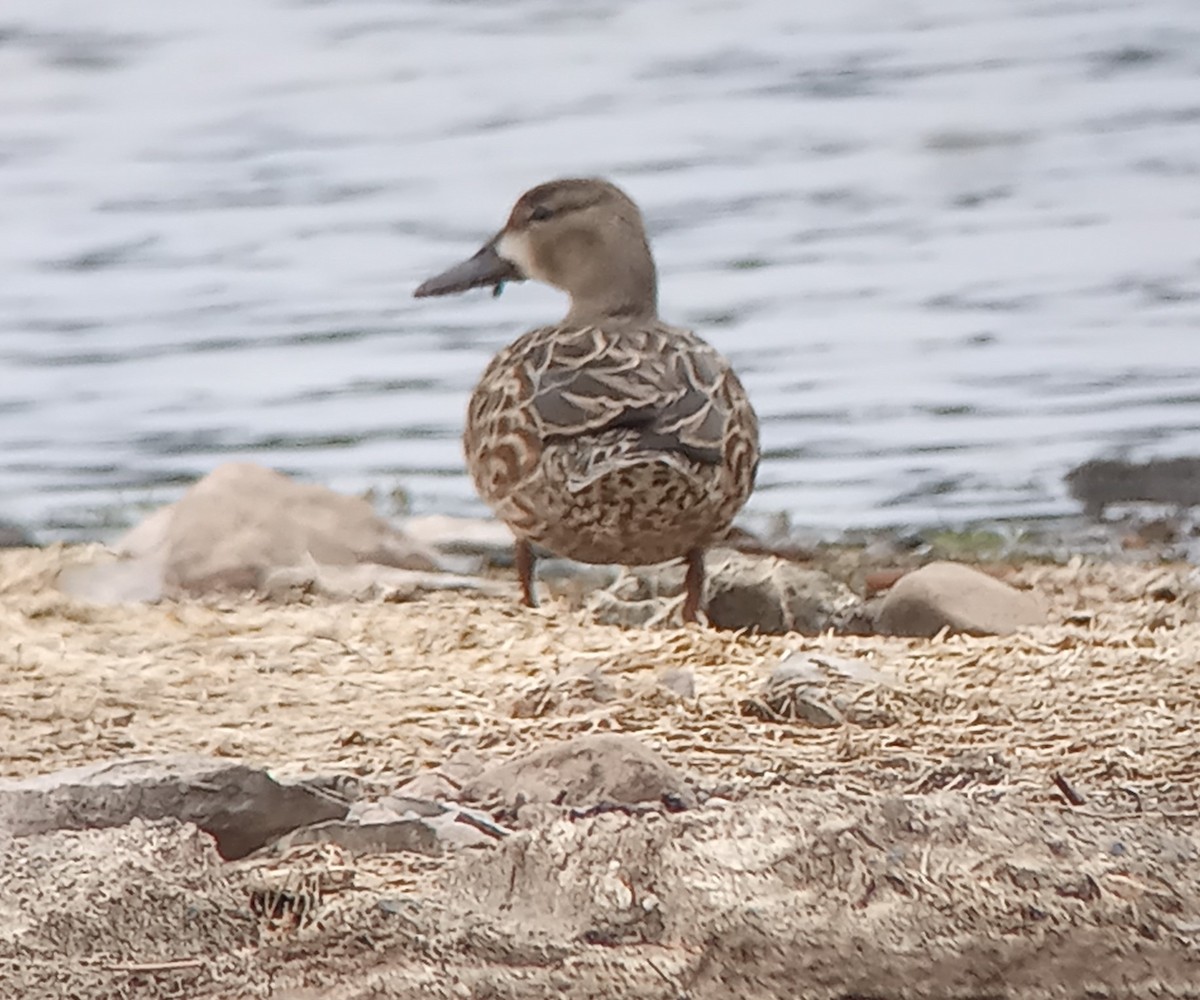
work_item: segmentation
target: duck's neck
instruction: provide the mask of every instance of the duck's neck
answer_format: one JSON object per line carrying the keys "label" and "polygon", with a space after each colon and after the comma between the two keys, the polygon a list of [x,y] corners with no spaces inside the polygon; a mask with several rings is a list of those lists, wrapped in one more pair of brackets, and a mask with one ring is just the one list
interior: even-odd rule
{"label": "duck's neck", "polygon": [[566,322],[571,325],[593,325],[612,320],[629,321],[653,321],[658,318],[657,281],[653,260],[648,253],[643,259],[611,262],[607,267],[596,269],[587,280],[569,290],[571,300]]}

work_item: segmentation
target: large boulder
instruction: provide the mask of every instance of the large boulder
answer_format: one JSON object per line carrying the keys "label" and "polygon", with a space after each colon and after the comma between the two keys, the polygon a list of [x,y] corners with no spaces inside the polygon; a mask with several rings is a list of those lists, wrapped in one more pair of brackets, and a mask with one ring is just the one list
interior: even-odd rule
{"label": "large boulder", "polygon": [[157,511],[125,535],[116,545],[122,561],[78,568],[64,575],[59,585],[70,595],[93,600],[150,600],[211,592],[258,589],[274,571],[289,567],[375,565],[422,571],[438,570],[437,555],[379,517],[364,499],[341,495],[321,486],[296,482],[279,472],[248,463],[230,463],[219,467],[188,490],[179,501]]}

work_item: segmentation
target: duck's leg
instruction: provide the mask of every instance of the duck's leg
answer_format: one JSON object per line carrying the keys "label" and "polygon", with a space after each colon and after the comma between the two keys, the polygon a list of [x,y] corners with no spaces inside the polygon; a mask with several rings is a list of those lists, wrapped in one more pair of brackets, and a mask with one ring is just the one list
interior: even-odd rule
{"label": "duck's leg", "polygon": [[700,609],[705,577],[704,550],[697,548],[689,551],[685,557],[686,570],[684,592],[685,596],[682,611],[682,616],[685,623],[698,621],[698,613]]}
{"label": "duck's leg", "polygon": [[518,538],[515,544],[515,563],[521,588],[523,603],[529,607],[537,607],[538,603],[534,587],[534,579],[535,557],[530,543],[526,539]]}

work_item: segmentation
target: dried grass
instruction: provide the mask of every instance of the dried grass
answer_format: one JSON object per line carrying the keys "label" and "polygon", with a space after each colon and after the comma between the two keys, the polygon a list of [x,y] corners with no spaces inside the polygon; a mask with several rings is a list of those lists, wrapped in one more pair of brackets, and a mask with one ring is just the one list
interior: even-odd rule
{"label": "dried grass", "polygon": [[[1114,830],[1141,851],[1164,821],[1182,838],[1197,829],[1200,747],[1195,736],[1200,700],[1200,584],[1188,566],[1142,567],[1083,563],[1022,567],[1012,581],[1039,592],[1051,608],[1051,624],[1008,637],[917,640],[876,637],[747,636],[699,628],[659,631],[602,626],[558,604],[533,612],[505,599],[440,594],[409,603],[269,604],[251,598],[111,608],[79,604],[52,589],[58,570],[89,555],[78,549],[0,552],[0,774],[21,776],[122,755],[194,751],[238,756],[286,773],[342,770],[390,786],[463,750],[496,760],[555,738],[589,732],[634,732],[709,789],[776,803],[773,822],[809,811],[818,825],[831,807],[869,845],[890,830],[889,796],[946,818],[944,855],[927,843],[911,893],[881,910],[902,934],[908,907],[928,904],[930,947],[959,969],[970,946],[990,948],[987,928],[1029,891],[1015,854],[1044,851],[1040,830],[1097,819],[1085,833],[1098,845]],[[110,956],[110,976],[93,986],[95,956],[63,956],[0,961],[0,983],[71,982],[72,996],[116,996],[140,963],[160,970],[137,973],[178,984],[179,996],[443,996],[445,949],[461,949],[455,974],[508,984],[506,996],[539,995],[558,982],[574,996],[676,996],[669,968],[692,969],[697,997],[728,995],[723,970],[742,961],[739,940],[758,954],[779,936],[737,922],[712,953],[596,949],[544,955],[476,915],[442,910],[446,885],[485,886],[493,861],[331,857],[331,849],[309,847],[236,866],[226,876],[279,919],[261,922],[253,949],[239,951],[244,924],[230,923],[229,948],[196,966],[194,949],[163,954],[131,943]],[[855,723],[828,728],[748,717],[740,709],[789,648],[861,660],[892,681],[859,689]],[[822,875],[815,854],[793,877],[798,887],[817,878],[831,907],[880,863],[840,845],[831,871]],[[1160,881],[1184,937],[1158,944],[1164,961],[1188,963],[1193,887],[1146,856],[1148,879]],[[1136,912],[1115,902],[1109,927],[1072,902],[1055,921],[1101,933],[1117,970]],[[1051,914],[1081,862],[1044,855],[1038,906]],[[663,834],[632,823],[592,852],[649,838],[645,863],[658,865]],[[920,949],[906,973],[878,956],[878,995],[910,996],[896,979],[922,966]],[[684,699],[657,683],[666,670],[692,670],[697,697]],[[778,981],[761,995],[788,995],[800,967],[780,957]],[[971,862],[960,851],[954,809],[974,819]],[[676,838],[705,829],[703,816],[685,816],[659,829]],[[509,841],[498,865],[521,865],[536,841]],[[1037,995],[1069,996],[1079,976],[1066,970]],[[835,949],[825,967],[831,996],[846,991]],[[321,991],[275,991],[282,969]],[[1014,951],[1037,947],[1039,932],[1008,929]],[[536,965],[541,986],[524,993],[520,978]],[[1093,875],[1105,888],[1129,866]],[[440,911],[449,914],[441,937],[428,937]],[[990,833],[976,824],[992,810],[999,825]],[[1162,979],[1190,983],[1191,965]],[[161,894],[170,900],[176,882],[164,871]],[[973,993],[947,979],[946,996]],[[951,907],[937,901],[952,889],[962,897]],[[811,835],[785,821],[787,838]],[[1083,798],[1070,808],[1062,788]],[[738,851],[767,849],[749,839]],[[306,899],[302,913],[280,910]],[[684,851],[683,872],[697,855]]]}
{"label": "dried grass", "polygon": [[[702,629],[651,631],[600,625],[558,605],[531,612],[506,599],[440,594],[406,604],[271,604],[245,599],[114,607],[79,604],[52,590],[55,573],[87,552],[55,548],[0,553],[0,773],[21,776],[125,754],[195,751],[236,756],[288,771],[348,769],[363,777],[402,778],[465,747],[499,758],[550,738],[600,731],[636,733],[702,780],[767,785],[778,780],[853,790],[927,790],[987,780],[1041,799],[1058,795],[1051,776],[1060,771],[1086,796],[1132,787],[1144,808],[1161,798],[1190,810],[1200,757],[1194,734],[1200,702],[1200,596],[1188,567],[1123,567],[1075,562],[1065,567],[1027,567],[1014,578],[1047,598],[1053,624],[1013,636],[992,638],[764,637]],[[825,730],[750,719],[737,710],[788,648],[861,659],[900,681],[895,688],[870,688],[861,696],[886,707],[899,724],[874,729],[848,726]],[[667,669],[692,669],[698,697],[684,701],[655,680]]]}

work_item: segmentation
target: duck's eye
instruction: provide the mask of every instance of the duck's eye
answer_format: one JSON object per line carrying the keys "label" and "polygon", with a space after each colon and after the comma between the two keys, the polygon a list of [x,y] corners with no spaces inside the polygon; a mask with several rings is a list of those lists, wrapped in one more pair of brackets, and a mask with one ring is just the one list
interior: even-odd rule
{"label": "duck's eye", "polygon": [[535,222],[544,221],[552,217],[553,213],[549,208],[544,205],[537,205],[532,210],[529,216],[530,220]]}

